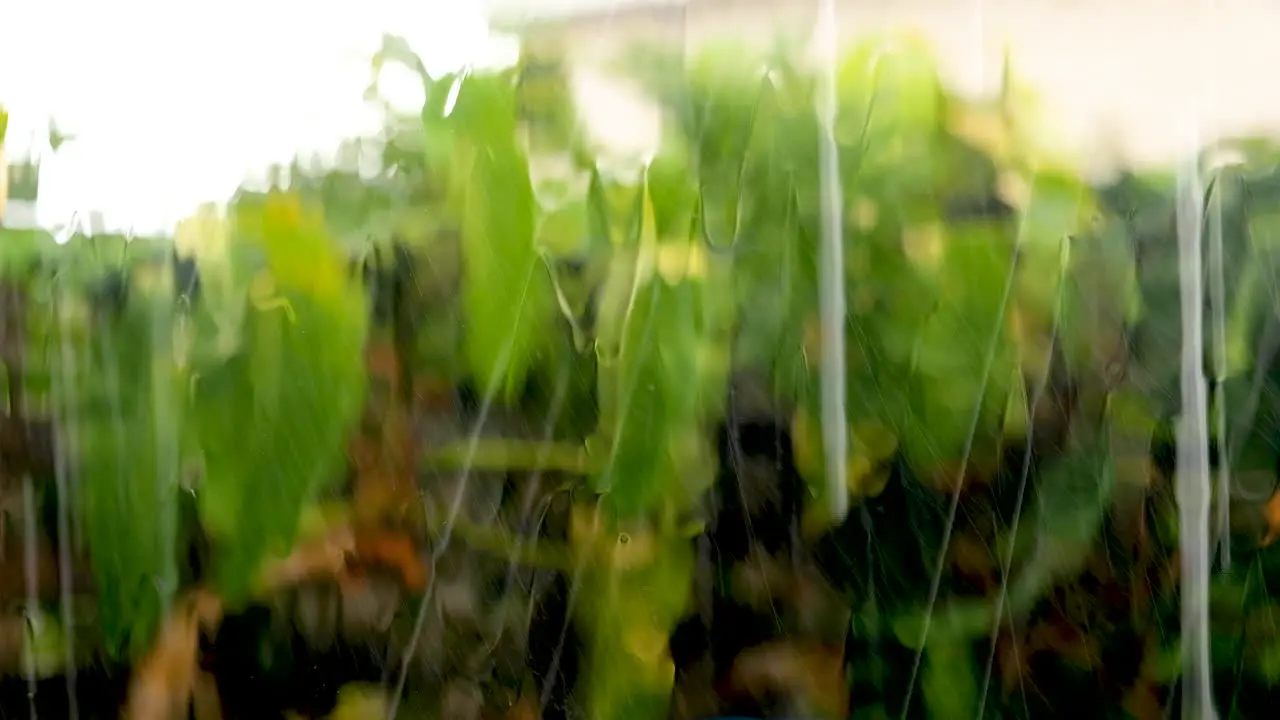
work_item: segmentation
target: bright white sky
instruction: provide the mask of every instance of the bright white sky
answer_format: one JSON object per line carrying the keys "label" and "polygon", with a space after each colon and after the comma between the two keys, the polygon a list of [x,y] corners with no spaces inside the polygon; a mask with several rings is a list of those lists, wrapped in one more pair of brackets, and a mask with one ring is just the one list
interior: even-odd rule
{"label": "bright white sky", "polygon": [[[365,0],[357,4],[295,0],[0,0],[0,102],[14,112],[7,151],[14,156],[31,136],[43,136],[49,114],[80,137],[43,166],[38,223],[49,228],[69,221],[73,210],[102,210],[110,227],[145,232],[168,229],[202,200],[225,200],[241,181],[302,151],[332,149],[341,138],[376,128],[376,112],[361,101],[372,55],[384,30],[405,36],[433,70],[482,61],[493,49],[484,20],[486,4],[502,14],[581,8],[619,0]],[[862,29],[908,25],[926,30],[951,73],[988,81],[997,76],[999,53],[978,49],[1011,40],[1016,68],[1054,106],[1054,124],[1072,128],[1082,147],[1108,149],[1088,156],[1120,155],[1123,160],[1167,163],[1189,147],[1187,126],[1198,123],[1202,137],[1280,128],[1280,102],[1267,89],[1280,59],[1280,43],[1274,42],[1280,5],[1249,0],[1215,3],[1211,13],[1199,0],[1175,0],[1176,13],[1162,0],[978,0],[887,3],[867,1],[843,21]],[[657,125],[604,82],[578,89],[588,95],[589,125],[622,140]],[[704,34],[727,25],[722,14],[709,13],[690,28]],[[384,74],[384,94],[415,85]],[[774,20],[761,10],[754,23],[768,30]],[[746,9],[734,21],[752,23]]]}
{"label": "bright white sky", "polygon": [[[168,229],[203,200],[225,200],[245,178],[261,172],[271,162],[288,162],[298,151],[332,150],[341,138],[377,129],[377,111],[361,101],[369,79],[369,61],[386,30],[406,37],[432,70],[450,69],[494,56],[482,3],[475,0],[364,0],[358,4],[279,0],[42,0],[35,2],[7,2],[0,16],[0,102],[12,112],[7,154],[15,157],[34,138],[43,144],[48,116],[56,117],[62,130],[78,137],[42,166],[38,223],[45,227],[67,223],[73,211],[101,210],[109,227],[142,232]],[[415,87],[413,80],[384,75],[384,94]]]}

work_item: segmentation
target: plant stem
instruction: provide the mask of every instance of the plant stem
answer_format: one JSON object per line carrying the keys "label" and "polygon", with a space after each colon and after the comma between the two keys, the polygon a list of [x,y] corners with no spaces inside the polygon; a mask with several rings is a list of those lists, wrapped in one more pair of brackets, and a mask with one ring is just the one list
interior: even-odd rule
{"label": "plant stem", "polygon": [[[575,566],[569,549],[557,543],[547,543],[538,540],[514,537],[502,528],[493,528],[472,522],[459,515],[453,524],[453,531],[467,545],[474,549],[503,558],[508,561],[523,565],[572,573]],[[429,528],[434,538],[442,531],[437,523]]]}

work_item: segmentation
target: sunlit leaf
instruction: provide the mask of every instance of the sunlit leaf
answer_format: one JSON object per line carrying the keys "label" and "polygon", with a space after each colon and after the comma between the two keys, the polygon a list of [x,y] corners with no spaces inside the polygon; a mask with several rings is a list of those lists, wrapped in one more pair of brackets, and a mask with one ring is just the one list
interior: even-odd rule
{"label": "sunlit leaf", "polygon": [[219,546],[219,581],[229,599],[242,598],[265,555],[289,549],[305,504],[324,486],[337,480],[344,456],[344,439],[358,418],[366,383],[363,352],[368,314],[361,290],[343,270],[338,249],[327,238],[322,221],[282,198],[277,205],[239,207],[237,243],[262,252],[253,287],[239,302],[248,302],[241,349],[214,366],[197,368],[192,411],[204,460],[205,478],[200,489],[201,517]]}
{"label": "sunlit leaf", "polygon": [[461,82],[457,103],[447,118],[432,122],[427,131],[440,127],[453,135],[457,144],[453,160],[466,168],[453,188],[454,206],[461,220],[463,259],[463,302],[467,317],[464,339],[470,371],[484,392],[494,391],[507,400],[515,399],[539,353],[546,349],[546,338],[554,317],[554,299],[550,278],[535,245],[537,213],[526,155],[517,145],[513,88],[507,76],[470,77]]}

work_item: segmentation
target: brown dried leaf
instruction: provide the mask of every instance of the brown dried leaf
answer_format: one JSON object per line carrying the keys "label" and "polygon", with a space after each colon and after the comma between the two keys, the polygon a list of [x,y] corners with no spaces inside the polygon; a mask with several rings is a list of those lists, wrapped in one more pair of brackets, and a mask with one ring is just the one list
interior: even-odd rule
{"label": "brown dried leaf", "polygon": [[[152,650],[136,667],[130,683],[124,717],[128,720],[187,720],[199,673],[198,660],[199,638],[202,630],[211,631],[222,619],[222,599],[208,591],[196,590],[182,598],[162,626]],[[208,704],[203,702],[205,712],[211,711]]]}
{"label": "brown dried leaf", "polygon": [[524,692],[512,706],[503,711],[497,712],[489,712],[485,714],[484,720],[540,720],[541,714],[537,693]]}
{"label": "brown dried leaf", "polygon": [[270,592],[309,580],[322,579],[342,579],[346,573],[349,556],[356,552],[355,533],[349,525],[342,525],[331,529],[320,537],[300,542],[288,557],[267,564],[263,569],[260,586],[264,592]]}
{"label": "brown dried leaf", "polygon": [[194,720],[223,720],[223,715],[220,696],[215,678],[211,672],[202,671],[197,674],[193,690],[192,708]]}
{"label": "brown dried leaf", "polygon": [[1023,643],[1021,639],[1011,634],[1003,633],[997,641],[996,658],[999,667],[1003,689],[1006,694],[1014,691],[1026,681],[1029,670],[1028,661],[1032,651]]}
{"label": "brown dried leaf", "polygon": [[389,531],[360,531],[355,534],[355,559],[362,565],[394,569],[406,589],[415,592],[423,590],[429,577],[429,571],[419,546],[408,534]]}
{"label": "brown dried leaf", "polygon": [[1157,686],[1148,681],[1140,681],[1132,687],[1125,693],[1122,703],[1124,709],[1128,716],[1137,720],[1159,720],[1165,717],[1163,704],[1160,700]]}
{"label": "brown dried leaf", "polygon": [[996,570],[990,547],[982,538],[974,534],[965,533],[957,535],[951,549],[951,559],[955,570],[961,577],[976,584],[985,591],[997,587]]}
{"label": "brown dried leaf", "polygon": [[848,698],[842,647],[787,641],[775,641],[746,650],[735,659],[729,678],[729,689],[732,694],[760,698],[781,692],[799,692],[826,717],[846,717],[848,710]]}
{"label": "brown dried leaf", "polygon": [[1268,529],[1268,532],[1261,544],[1264,548],[1269,545],[1277,539],[1280,535],[1280,490],[1270,498],[1264,509],[1264,515]]}
{"label": "brown dried leaf", "polygon": [[[71,592],[76,593],[92,589],[92,573],[83,561],[65,554],[60,558],[58,552],[47,539],[40,538],[35,551],[35,565],[36,595],[40,600],[54,600],[59,597],[60,579],[60,562],[71,561]],[[28,568],[22,558],[21,548],[9,548],[5,560],[0,560],[0,606],[26,598],[28,594],[26,573]],[[16,529],[10,526],[7,531],[11,532]]]}
{"label": "brown dried leaf", "polygon": [[422,376],[414,379],[414,412],[427,413],[452,412],[454,408],[454,387],[447,382],[439,378]]}
{"label": "brown dried leaf", "polygon": [[371,379],[371,388],[364,412],[363,428],[351,440],[347,451],[354,470],[354,514],[358,521],[369,524],[376,524],[385,520],[408,520],[421,505],[416,482],[417,450],[412,430],[412,409],[406,404],[401,391],[401,364],[393,343],[388,340],[372,341],[365,355]]}
{"label": "brown dried leaf", "polygon": [[425,589],[429,571],[418,543],[406,533],[386,530],[355,528],[345,524],[332,528],[322,536],[299,543],[288,557],[268,564],[264,569],[260,587],[263,592],[271,592],[309,581],[334,581],[343,586],[357,581],[361,570],[376,567],[394,570],[402,585],[411,592]]}
{"label": "brown dried leaf", "polygon": [[1063,622],[1057,623],[1043,623],[1036,626],[1029,632],[1028,645],[1033,652],[1050,651],[1079,668],[1093,669],[1101,654],[1097,638],[1093,635],[1082,631],[1079,627]]}

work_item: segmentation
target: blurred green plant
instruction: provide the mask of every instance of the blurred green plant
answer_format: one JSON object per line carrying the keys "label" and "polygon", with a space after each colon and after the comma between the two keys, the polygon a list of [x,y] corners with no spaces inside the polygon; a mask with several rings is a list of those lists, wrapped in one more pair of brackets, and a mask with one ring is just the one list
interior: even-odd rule
{"label": "blurred green plant", "polygon": [[[924,497],[939,511],[910,549],[932,583],[875,598],[897,644],[915,653],[921,692],[931,717],[973,717],[985,703],[974,646],[994,637],[997,616],[1026,622],[1055,588],[1082,574],[1119,498],[1150,491],[1152,449],[1176,407],[1179,269],[1171,249],[1173,190],[1167,178],[1128,177],[1094,188],[1025,121],[1036,107],[1010,76],[995,102],[974,103],[945,92],[929,49],[910,39],[872,38],[847,53],[837,78],[847,321],[841,338],[818,333],[819,125],[813,106],[815,75],[789,55],[724,45],[689,55],[638,53],[621,70],[650,92],[664,114],[660,148],[632,169],[590,152],[561,61],[528,53],[515,68],[432,77],[402,39],[386,37],[373,72],[398,62],[420,77],[426,101],[417,116],[387,115],[381,146],[353,140],[337,167],[291,165],[286,188],[239,193],[223,211],[207,207],[179,226],[173,245],[198,268],[200,293],[183,295],[168,242],[101,236],[56,245],[42,233],[0,230],[0,280],[31,280],[29,392],[50,392],[77,442],[76,464],[107,646],[115,655],[138,655],[179,589],[180,492],[193,491],[214,558],[213,584],[234,605],[256,591],[264,560],[290,552],[305,507],[341,479],[346,445],[368,391],[365,345],[389,328],[410,374],[475,385],[486,404],[534,404],[549,377],[570,377],[573,408],[546,446],[487,438],[468,450],[428,448],[423,463],[497,470],[535,469],[542,460],[575,477],[567,539],[521,555],[498,534],[459,521],[463,540],[574,573],[587,655],[577,697],[593,720],[664,716],[675,679],[667,639],[692,602],[693,547],[718,467],[714,438],[734,372],[763,373],[790,426],[796,465],[809,485],[807,536],[829,532],[817,384],[822,343],[846,344],[848,461],[845,492],[868,506],[890,487]],[[1217,384],[1218,437],[1229,471],[1274,482],[1280,397],[1275,380],[1275,149],[1248,144],[1245,162],[1216,169],[1207,199],[1221,228],[1218,271],[1232,295],[1206,311],[1221,332],[1206,361]],[[999,592],[951,599],[940,588],[963,495],[1008,471],[1007,452],[1053,432],[1059,448],[1035,461],[1034,491],[1018,492],[1017,523],[1001,518]],[[1215,627],[1254,627],[1269,610],[1252,577],[1276,551],[1263,549],[1215,581]],[[1244,659],[1249,674],[1275,680],[1274,642],[1245,653],[1217,638],[1216,652]],[[1049,428],[1038,398],[1062,390],[1072,407]]]}

